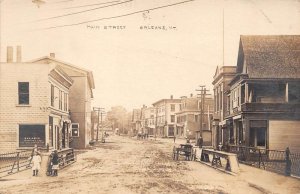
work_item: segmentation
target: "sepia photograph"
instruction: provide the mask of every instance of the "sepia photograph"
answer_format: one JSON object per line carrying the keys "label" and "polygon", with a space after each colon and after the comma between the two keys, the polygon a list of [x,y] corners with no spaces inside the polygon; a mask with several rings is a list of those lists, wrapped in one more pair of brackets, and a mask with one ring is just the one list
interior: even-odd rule
{"label": "sepia photograph", "polygon": [[0,0],[0,194],[89,193],[112,194],[300,194],[300,0]]}

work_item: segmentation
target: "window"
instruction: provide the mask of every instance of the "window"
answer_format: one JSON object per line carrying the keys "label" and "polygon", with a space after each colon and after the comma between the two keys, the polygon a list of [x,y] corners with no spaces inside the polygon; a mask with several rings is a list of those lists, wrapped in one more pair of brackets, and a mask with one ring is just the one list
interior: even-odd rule
{"label": "window", "polygon": [[255,147],[258,146],[262,147],[266,147],[266,141],[267,125],[267,121],[265,120],[252,120],[254,121],[250,121],[250,139],[249,143],[251,147]]}
{"label": "window", "polygon": [[170,107],[171,105],[171,112],[174,112],[175,110],[175,104],[171,104]]}
{"label": "window", "polygon": [[49,116],[49,145],[52,146],[53,146],[53,117]]}
{"label": "window", "polygon": [[175,115],[171,115],[171,122],[175,122]]}
{"label": "window", "polygon": [[224,109],[223,108],[223,91],[221,91],[220,94],[220,110]]}
{"label": "window", "polygon": [[36,145],[41,147],[45,146],[45,125],[19,125],[19,147],[34,147],[35,143]]}
{"label": "window", "polygon": [[68,111],[68,94],[66,93],[64,93],[64,111]]}
{"label": "window", "polygon": [[73,123],[71,124],[72,130],[71,129],[72,133],[71,136],[74,137],[79,137],[79,123]]}
{"label": "window", "polygon": [[18,84],[18,88],[19,104],[29,104],[29,82],[19,82]]}
{"label": "window", "polygon": [[54,94],[54,87],[51,83],[51,106],[54,107],[54,97],[55,99]]}
{"label": "window", "polygon": [[59,109],[62,110],[62,91],[59,91]]}

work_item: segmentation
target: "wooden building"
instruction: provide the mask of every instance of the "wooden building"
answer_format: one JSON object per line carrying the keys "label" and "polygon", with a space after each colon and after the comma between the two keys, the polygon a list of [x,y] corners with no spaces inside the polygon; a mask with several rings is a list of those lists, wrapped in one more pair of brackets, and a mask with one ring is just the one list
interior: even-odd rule
{"label": "wooden building", "polygon": [[226,118],[226,127],[229,133],[229,138],[230,144],[251,146],[279,150],[283,150],[289,147],[292,152],[300,152],[300,55],[300,35],[280,35],[278,36],[241,36],[238,55],[236,75],[229,84],[228,101],[227,103],[229,114]]}

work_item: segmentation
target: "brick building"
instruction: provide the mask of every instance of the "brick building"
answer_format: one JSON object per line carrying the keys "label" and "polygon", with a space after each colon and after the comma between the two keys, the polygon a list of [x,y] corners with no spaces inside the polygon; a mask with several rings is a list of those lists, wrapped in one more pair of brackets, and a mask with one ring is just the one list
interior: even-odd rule
{"label": "brick building", "polygon": [[155,111],[155,125],[154,136],[167,137],[173,137],[174,135],[176,124],[176,117],[175,113],[179,111],[179,108],[181,101],[180,99],[173,99],[173,96],[171,96],[170,99],[162,99],[154,103],[153,104]]}
{"label": "brick building", "polygon": [[198,105],[199,99],[191,95],[190,97],[186,97],[186,96],[181,97],[181,101],[179,111],[175,113],[176,115],[176,125],[175,136],[184,138],[195,139],[196,137],[196,131],[200,129],[199,125],[200,125],[199,119],[200,111]]}

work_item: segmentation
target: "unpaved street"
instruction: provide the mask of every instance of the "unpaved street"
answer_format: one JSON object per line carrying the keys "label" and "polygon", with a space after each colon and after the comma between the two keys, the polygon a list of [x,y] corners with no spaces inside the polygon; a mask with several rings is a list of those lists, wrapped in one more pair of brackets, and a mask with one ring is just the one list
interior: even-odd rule
{"label": "unpaved street", "polygon": [[79,154],[77,162],[70,166],[60,171],[58,177],[48,177],[44,176],[36,177],[32,177],[30,170],[17,174],[11,176],[9,180],[4,181],[0,181],[0,193],[89,193],[176,193],[185,194],[198,193],[300,193],[300,180],[293,178],[289,178],[261,170],[241,165],[241,173],[236,176],[229,175],[209,167],[198,162],[186,161],[173,161],[171,155],[173,145],[172,140],[159,139],[155,141],[153,140],[138,140],[127,137],[119,136],[110,136],[105,144],[100,144],[91,149]]}

